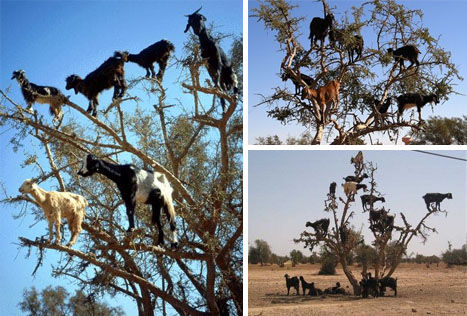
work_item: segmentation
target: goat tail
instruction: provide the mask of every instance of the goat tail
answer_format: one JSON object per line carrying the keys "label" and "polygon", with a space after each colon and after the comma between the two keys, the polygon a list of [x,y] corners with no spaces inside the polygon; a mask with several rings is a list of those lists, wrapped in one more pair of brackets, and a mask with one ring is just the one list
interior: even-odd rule
{"label": "goat tail", "polygon": [[178,244],[178,240],[177,236],[175,218],[176,214],[171,196],[169,198],[165,197],[164,200],[164,209],[169,218],[170,229],[172,233],[172,247],[176,248]]}

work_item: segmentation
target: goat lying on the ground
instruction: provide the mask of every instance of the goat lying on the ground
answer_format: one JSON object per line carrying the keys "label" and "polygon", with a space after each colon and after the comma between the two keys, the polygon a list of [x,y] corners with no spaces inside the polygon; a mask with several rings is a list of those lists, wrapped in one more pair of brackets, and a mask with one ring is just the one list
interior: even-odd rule
{"label": "goat lying on the ground", "polygon": [[421,109],[428,103],[432,103],[439,104],[439,99],[437,95],[433,94],[428,95],[424,95],[416,93],[408,93],[410,94],[405,94],[397,97],[398,107],[398,121],[405,110],[409,109],[413,107],[417,107],[420,122],[422,120],[421,115]]}
{"label": "goat lying on the ground", "polygon": [[63,116],[62,107],[66,98],[57,88],[48,86],[40,86],[30,82],[27,80],[24,70],[19,70],[13,72],[11,79],[16,79],[21,88],[22,93],[25,100],[28,106],[26,110],[32,112],[32,107],[35,102],[42,104],[49,104],[49,110],[50,114],[54,115],[54,121],[58,121]]}
{"label": "goat lying on the ground", "polygon": [[440,210],[440,203],[445,199],[452,199],[452,194],[450,193],[443,194],[441,193],[428,193],[424,195],[423,198],[425,201],[427,208],[428,211],[432,211],[430,209],[430,205],[431,203],[435,203],[436,208],[439,210]]}
{"label": "goat lying on the ground", "polygon": [[384,295],[386,288],[387,287],[391,288],[394,292],[394,296],[397,296],[397,278],[388,277],[384,277],[384,278],[379,280],[378,282],[379,284],[379,288],[380,292],[379,294],[380,296],[384,296]]}
{"label": "goat lying on the ground", "polygon": [[49,232],[48,242],[52,241],[53,233],[53,226],[55,223],[56,243],[60,245],[61,239],[61,235],[60,228],[62,217],[66,219],[72,235],[67,247],[71,247],[76,241],[82,229],[82,224],[85,214],[85,209],[88,204],[87,200],[82,196],[68,192],[46,191],[41,188],[31,179],[26,179],[18,190],[24,194],[29,193],[43,210],[48,222]]}
{"label": "goat lying on the ground", "polygon": [[291,287],[295,288],[298,296],[299,294],[299,279],[295,276],[291,278],[290,278],[288,274],[285,274],[284,276],[286,280],[286,284],[287,290],[288,290],[287,295],[289,295],[290,289]]}

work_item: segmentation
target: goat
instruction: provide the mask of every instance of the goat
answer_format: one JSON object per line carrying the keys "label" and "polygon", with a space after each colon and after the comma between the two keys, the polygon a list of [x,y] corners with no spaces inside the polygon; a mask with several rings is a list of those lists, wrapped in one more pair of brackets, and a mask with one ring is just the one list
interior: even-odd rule
{"label": "goat", "polygon": [[309,295],[312,296],[316,296],[324,294],[322,293],[324,292],[320,289],[315,287],[315,285],[313,281],[310,285]]}
{"label": "goat", "polygon": [[452,194],[450,193],[443,194],[441,193],[428,193],[424,195],[423,198],[426,204],[427,208],[428,211],[432,211],[430,209],[430,205],[431,203],[435,203],[436,208],[439,210],[440,210],[440,203],[445,199],[452,199]]}
{"label": "goat", "polygon": [[290,279],[288,274],[285,274],[284,276],[286,280],[286,286],[288,291],[287,295],[289,295],[290,289],[291,287],[295,288],[298,296],[299,294],[299,279],[295,276],[291,278]]}
{"label": "goat", "polygon": [[383,208],[379,210],[370,210],[369,216],[370,224],[370,229],[373,231],[378,231],[382,233],[384,233],[392,230],[394,226],[394,222],[395,216],[393,215],[388,215],[388,211],[386,211],[383,206]]}
{"label": "goat", "polygon": [[356,182],[345,182],[345,183],[341,185],[343,186],[346,196],[348,196],[351,194],[356,194],[359,189],[364,189],[362,190],[367,191],[367,185],[363,184],[360,184]]}
{"label": "goat", "polygon": [[309,295],[312,295],[311,291],[316,291],[316,289],[314,287],[314,283],[309,283],[304,280],[303,276],[301,276],[299,277],[302,287],[303,294],[304,296],[307,288],[309,291]]}
{"label": "goat", "polygon": [[[299,82],[287,72],[284,72],[281,77],[284,82],[288,80],[289,79],[292,81],[295,86],[295,94],[299,94],[301,91],[301,83]],[[314,80],[309,76],[304,74],[300,74],[301,79],[309,86],[313,84],[314,82]]]}
{"label": "goat", "polygon": [[390,47],[387,51],[389,55],[390,54],[393,55],[396,62],[400,64],[400,71],[402,71],[403,66],[405,69],[404,60],[406,59],[410,61],[411,63],[409,67],[407,68],[410,68],[415,64],[419,67],[418,55],[420,52],[415,45],[407,45],[394,50]]}
{"label": "goat", "polygon": [[72,235],[70,240],[66,246],[71,247],[76,241],[82,229],[82,224],[85,214],[85,209],[88,205],[87,201],[83,196],[68,192],[46,191],[39,187],[35,181],[31,179],[26,179],[20,187],[19,191],[24,194],[29,193],[43,210],[48,222],[49,234],[48,242],[51,242],[53,235],[53,225],[55,224],[56,243],[60,245],[61,239],[60,225],[62,217],[66,219]]}
{"label": "goat", "polygon": [[438,96],[434,94],[427,95],[423,95],[416,93],[408,93],[410,94],[405,94],[397,97],[398,107],[398,121],[405,110],[413,107],[417,107],[420,122],[422,120],[421,115],[421,108],[428,103],[433,103],[438,104],[439,100]]}
{"label": "goat", "polygon": [[128,232],[130,232],[135,228],[134,217],[136,202],[152,205],[152,224],[156,224],[159,232],[157,245],[163,244],[164,240],[164,235],[161,222],[161,209],[164,209],[166,215],[169,220],[172,237],[172,247],[176,248],[178,244],[177,240],[175,218],[175,212],[172,199],[172,195],[173,189],[164,174],[137,168],[133,165],[129,164],[122,165],[110,163],[100,159],[90,154],[84,159],[82,168],[78,171],[78,175],[85,177],[91,176],[97,172],[105,176],[116,184],[124,201],[129,222]]}
{"label": "goat", "polygon": [[336,186],[337,186],[336,182],[332,182],[330,185],[329,190],[329,195],[331,198],[335,198]]}
{"label": "goat", "polygon": [[371,195],[361,195],[362,206],[364,210],[364,211],[368,211],[367,206],[369,205],[373,206],[374,202],[380,201],[384,203],[385,203],[385,198],[383,197],[378,197]]}
{"label": "goat", "polygon": [[339,227],[339,235],[341,240],[343,244],[346,244],[349,236],[350,230],[345,226],[343,227]]}
{"label": "goat", "polygon": [[360,167],[363,163],[363,155],[362,151],[359,151],[356,156],[351,158],[351,164],[353,164],[358,167],[359,165]]}
{"label": "goat", "polygon": [[69,90],[73,88],[76,94],[79,92],[83,94],[89,101],[89,106],[86,112],[90,112],[95,118],[97,115],[98,95],[103,91],[112,87],[114,87],[113,101],[114,99],[123,97],[127,87],[124,77],[124,63],[128,61],[128,52],[115,52],[113,57],[109,58],[95,70],[82,79],[77,75],[73,74],[66,78],[66,89]]}
{"label": "goat", "polygon": [[368,176],[365,172],[362,176],[348,176],[344,178],[343,179],[347,182],[353,182],[360,183],[363,179],[368,178]]}
{"label": "goat", "polygon": [[24,70],[18,70],[13,72],[11,79],[16,79],[21,88],[22,93],[25,100],[28,106],[27,111],[32,112],[32,107],[35,102],[42,104],[49,104],[49,110],[50,114],[54,116],[53,121],[59,121],[63,115],[62,106],[66,98],[57,88],[49,86],[40,86],[30,82],[27,80]]}
{"label": "goat", "polygon": [[311,227],[315,230],[316,234],[323,235],[321,236],[326,237],[328,229],[330,222],[330,220],[326,218],[323,218],[312,223],[310,222],[306,222],[306,227]]}
{"label": "goat", "polygon": [[360,287],[362,288],[362,292],[361,293],[363,298],[367,298],[370,293],[373,297],[377,297],[379,293],[378,288],[378,283],[376,279],[376,278],[371,277],[371,273],[368,273],[368,277],[363,279],[359,282]]}
{"label": "goat", "polygon": [[394,296],[397,296],[397,278],[387,277],[381,278],[383,279],[378,280],[379,288],[380,292],[379,293],[380,296],[384,296],[385,291],[386,287],[390,287],[394,292]]}
{"label": "goat", "polygon": [[343,295],[347,294],[343,288],[341,288],[340,282],[336,282],[336,286],[335,286],[331,288],[326,289],[325,292],[327,294],[343,294]]}
{"label": "goat", "polygon": [[318,88],[317,90],[309,88],[304,88],[302,91],[301,99],[312,99],[312,98],[316,101],[320,108],[321,112],[322,120],[324,120],[326,115],[325,114],[329,108],[327,110],[326,107],[331,102],[333,102],[334,106],[332,109],[334,111],[338,109],[339,103],[339,96],[340,82],[336,80],[331,80],[325,85]]}
{"label": "goat", "polygon": [[[175,50],[175,46],[169,41],[164,39],[149,46],[141,51],[137,54],[128,54],[128,61],[133,62],[137,64],[146,69],[146,77],[149,78],[151,73],[151,77],[153,78],[157,77],[158,81],[162,81],[163,76],[172,52]],[[154,68],[154,64],[156,61],[159,65],[159,71],[156,76]]]}
{"label": "goat", "polygon": [[325,38],[328,34],[329,30],[333,27],[332,26],[334,20],[334,16],[330,13],[326,15],[324,19],[323,19],[319,17],[314,17],[310,23],[310,32],[309,37],[311,45],[310,47],[312,48],[314,43],[316,44],[316,40],[320,39],[322,43],[324,42]]}
{"label": "goat", "polygon": [[[208,33],[204,23],[206,19],[203,15],[198,13],[202,7],[201,7],[190,15],[186,15],[188,18],[188,22],[184,34],[188,31],[190,27],[193,29],[194,34],[198,36],[200,43],[201,57],[207,60],[207,69],[210,76],[214,83],[214,86],[219,88],[224,92],[230,91],[233,88],[234,95],[238,93],[238,87],[237,77],[230,62],[222,49],[214,38]],[[221,104],[223,112],[225,111],[225,100],[221,97]]]}
{"label": "goat", "polygon": [[[331,43],[335,44],[337,42],[341,44],[339,45],[343,47],[348,51],[349,62],[353,62],[361,57],[363,51],[364,41],[362,36],[358,35],[354,35],[350,42],[346,43],[344,34],[344,30],[340,29],[331,29],[329,33],[329,38]],[[356,57],[354,60],[354,53],[356,53]]]}

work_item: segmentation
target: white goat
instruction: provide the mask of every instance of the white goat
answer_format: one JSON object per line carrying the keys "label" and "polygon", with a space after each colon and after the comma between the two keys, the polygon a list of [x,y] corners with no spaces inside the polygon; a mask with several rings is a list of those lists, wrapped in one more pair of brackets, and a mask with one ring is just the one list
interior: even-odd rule
{"label": "white goat", "polygon": [[368,190],[367,189],[367,185],[363,184],[360,184],[356,182],[345,182],[345,183],[341,185],[343,186],[346,196],[349,196],[349,194],[356,194],[358,190],[363,188],[364,191]]}
{"label": "white goat", "polygon": [[26,179],[19,189],[20,192],[24,194],[29,193],[43,210],[48,221],[49,229],[49,235],[48,242],[52,241],[53,233],[53,226],[55,223],[56,237],[56,243],[60,244],[61,238],[60,228],[62,216],[67,220],[69,228],[72,234],[70,241],[66,246],[71,247],[76,241],[82,229],[82,224],[85,214],[85,209],[88,204],[87,200],[82,196],[68,192],[46,191],[41,188],[31,179]]}

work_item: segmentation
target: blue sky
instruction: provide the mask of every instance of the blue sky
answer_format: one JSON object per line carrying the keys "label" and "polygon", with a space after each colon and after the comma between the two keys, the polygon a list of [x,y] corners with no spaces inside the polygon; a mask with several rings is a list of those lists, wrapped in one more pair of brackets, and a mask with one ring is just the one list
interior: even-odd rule
{"label": "blue sky", "polygon": [[[356,151],[341,150],[337,151],[269,151],[249,151],[248,194],[249,207],[248,222],[248,239],[250,244],[257,239],[262,239],[268,242],[273,252],[280,255],[286,255],[293,249],[297,249],[308,255],[312,254],[301,245],[294,244],[292,239],[298,237],[301,232],[305,230],[305,222],[319,219],[327,216],[323,209],[330,182],[338,182],[337,196],[344,196],[341,185],[343,177],[353,174],[354,169],[350,163],[350,158],[356,155]],[[371,161],[377,165],[376,178],[378,189],[386,199],[385,208],[397,213],[403,211],[409,223],[416,224],[425,214],[426,208],[422,195],[431,192],[452,193],[454,199],[446,200],[440,206],[449,212],[447,216],[441,215],[430,217],[426,223],[437,228],[440,233],[431,235],[424,246],[419,238],[414,238],[408,248],[408,255],[412,252],[428,255],[439,255],[447,249],[449,240],[455,248],[459,248],[466,242],[467,178],[467,163],[463,161],[448,159],[412,151],[378,151],[363,151],[365,161]],[[357,213],[350,222],[357,229],[361,229],[361,223],[368,221],[368,212],[363,216],[359,194],[350,209]],[[435,151],[437,153],[467,159],[467,151]],[[365,223],[364,235],[367,245],[373,240],[372,235]],[[399,213],[396,217],[396,224],[400,224],[401,218]],[[339,201],[339,211],[342,211],[342,205]]]}
{"label": "blue sky", "polygon": [[[80,94],[65,90],[65,78],[74,72],[82,77],[96,68],[117,50],[127,50],[134,53],[166,37],[176,46],[175,56],[183,57],[183,45],[190,33],[183,33],[187,22],[185,15],[191,13],[203,5],[201,13],[206,16],[208,25],[213,23],[216,32],[242,36],[242,1],[213,0],[200,2],[194,1],[2,1],[0,5],[1,20],[0,65],[0,86],[3,91],[9,87],[12,100],[23,100],[17,82],[10,80],[13,70],[24,69],[29,80],[37,84],[54,86],[62,90],[65,95],[70,95],[73,102],[87,108],[88,101]],[[32,286],[41,289],[48,285],[61,285],[73,290],[73,285],[65,278],[51,279],[51,266],[58,258],[53,251],[48,251],[46,260],[34,279],[31,275],[36,263],[35,257],[25,258],[26,250],[17,250],[18,235],[33,238],[47,233],[46,222],[42,221],[31,227],[35,220],[29,215],[14,221],[12,215],[18,213],[21,207],[12,208],[2,205],[4,217],[0,225],[1,250],[0,257],[0,315],[21,315],[17,305],[22,296],[23,289]],[[12,130],[0,128],[0,147],[2,151],[0,158],[0,178],[9,194],[15,194],[22,181],[31,176],[32,168],[23,169],[19,165],[24,158],[21,150],[15,155],[9,142]],[[178,80],[182,70],[174,67],[172,58],[164,77],[164,85],[167,90],[167,105],[180,102],[189,108],[193,99],[183,94]],[[131,300],[119,297],[106,299],[111,305],[121,305],[129,315],[134,315],[136,306]],[[145,70],[132,63],[127,63],[125,69],[127,78],[135,78],[145,75]],[[109,90],[100,95],[100,110],[109,104],[113,91]],[[46,106],[36,104],[34,108],[47,120],[51,120]],[[221,46],[228,54],[232,42],[231,38],[222,39]],[[134,106],[134,102],[123,103],[122,108],[129,110]],[[143,89],[135,88],[132,92],[141,93]],[[39,148],[38,155],[44,156],[43,150]],[[72,112],[65,108],[65,116]],[[139,106],[150,106],[142,101]]]}
{"label": "blue sky", "polygon": [[[291,124],[284,126],[277,120],[267,117],[267,105],[254,106],[263,100],[258,94],[269,96],[273,93],[272,88],[278,86],[282,87],[287,86],[293,89],[292,82],[283,83],[278,76],[283,55],[279,50],[279,45],[275,40],[275,34],[265,30],[263,22],[257,22],[257,18],[249,18],[248,26],[249,40],[249,86],[248,90],[249,98],[248,114],[249,118],[248,140],[249,144],[255,144],[258,136],[278,135],[284,140],[289,136],[299,137],[304,131],[304,127]],[[459,40],[459,28],[466,24],[464,13],[467,9],[467,1],[461,0],[440,0],[418,1],[411,0],[409,1],[396,1],[411,9],[421,9],[424,13],[423,22],[424,26],[428,27],[432,36],[441,36],[439,44],[446,50],[451,51],[453,63],[458,66],[461,76],[467,77],[467,70],[465,62],[467,58],[467,52],[464,41]],[[465,106],[467,87],[465,81],[455,88],[464,96],[451,96],[449,101],[436,107],[433,113],[430,107],[425,107],[422,112],[423,117],[436,115],[448,117],[458,117],[467,113]],[[315,16],[322,16],[322,2],[308,1],[289,1],[299,4],[299,8],[293,11],[293,16],[303,16],[307,18],[300,25],[300,34],[299,41],[305,46],[309,45],[308,37],[310,20]],[[352,5],[357,6],[364,1],[356,1],[328,0],[329,7],[336,7],[335,14],[338,21]],[[362,34],[365,39],[365,46],[371,47],[377,46],[367,40],[370,36],[363,30]],[[249,14],[252,8],[258,5],[256,1],[249,1]]]}

